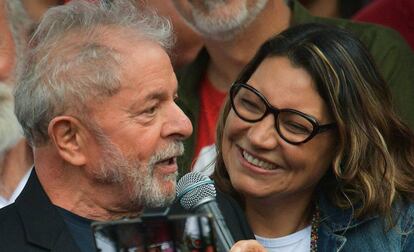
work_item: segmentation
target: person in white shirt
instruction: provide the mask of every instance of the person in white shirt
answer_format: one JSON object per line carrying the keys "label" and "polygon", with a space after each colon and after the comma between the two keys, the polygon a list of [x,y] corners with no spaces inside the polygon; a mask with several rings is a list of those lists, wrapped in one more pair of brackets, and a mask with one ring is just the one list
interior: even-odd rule
{"label": "person in white shirt", "polygon": [[20,193],[26,182],[30,172],[33,161],[31,148],[29,146],[23,136],[21,128],[14,114],[14,102],[12,92],[18,70],[18,66],[24,53],[27,43],[27,36],[31,23],[20,1],[0,0],[0,99],[0,208],[12,203]]}

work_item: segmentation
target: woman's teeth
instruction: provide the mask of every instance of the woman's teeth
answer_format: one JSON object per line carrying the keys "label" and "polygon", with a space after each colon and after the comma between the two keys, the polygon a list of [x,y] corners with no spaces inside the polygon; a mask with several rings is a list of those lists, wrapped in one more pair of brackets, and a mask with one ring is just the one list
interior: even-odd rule
{"label": "woman's teeth", "polygon": [[263,168],[263,169],[272,170],[276,168],[276,165],[263,160],[260,160],[247,153],[246,151],[243,151],[242,154],[245,159],[250,163],[256,166]]}

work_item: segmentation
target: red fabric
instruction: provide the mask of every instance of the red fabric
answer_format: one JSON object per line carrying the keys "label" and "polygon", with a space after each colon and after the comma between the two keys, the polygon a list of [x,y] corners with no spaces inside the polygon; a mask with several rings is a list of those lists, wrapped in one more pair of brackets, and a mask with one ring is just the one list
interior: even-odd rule
{"label": "red fabric", "polygon": [[199,96],[200,98],[200,107],[197,138],[197,142],[195,152],[195,157],[197,157],[201,149],[206,146],[213,144],[215,141],[215,136],[216,126],[220,110],[221,107],[226,97],[226,93],[220,91],[215,88],[208,79],[206,75],[202,80],[201,87]]}
{"label": "red fabric", "polygon": [[406,40],[410,46],[414,49],[414,0],[378,0],[371,3],[359,11],[353,18],[354,20],[379,24],[392,28],[398,31]]}

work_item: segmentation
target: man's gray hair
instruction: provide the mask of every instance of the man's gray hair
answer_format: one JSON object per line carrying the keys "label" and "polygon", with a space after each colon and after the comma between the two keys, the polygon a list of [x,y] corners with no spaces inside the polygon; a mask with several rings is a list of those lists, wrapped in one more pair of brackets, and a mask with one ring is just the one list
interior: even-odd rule
{"label": "man's gray hair", "polygon": [[120,53],[106,43],[113,38],[120,38],[129,40],[133,43],[139,40],[149,40],[157,43],[168,52],[173,45],[172,28],[169,21],[148,10],[139,10],[131,0],[117,0],[110,4],[104,1],[91,3],[87,1],[79,1],[75,0],[66,5],[52,8],[47,11],[36,31],[30,43],[32,49],[28,56],[26,68],[19,79],[15,94],[15,113],[22,126],[26,137],[32,145],[36,146],[49,142],[48,125],[54,117],[65,114],[74,116],[83,121],[87,120],[87,101],[91,100],[98,101],[103,98],[116,94],[120,88]]}

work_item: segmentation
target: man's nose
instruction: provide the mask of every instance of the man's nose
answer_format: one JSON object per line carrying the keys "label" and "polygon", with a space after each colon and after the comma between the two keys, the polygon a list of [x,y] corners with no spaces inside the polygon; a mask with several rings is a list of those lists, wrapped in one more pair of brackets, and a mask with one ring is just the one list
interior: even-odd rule
{"label": "man's nose", "polygon": [[189,119],[181,109],[174,103],[173,107],[172,108],[169,112],[167,116],[168,116],[168,120],[165,122],[162,133],[163,137],[174,136],[175,136],[180,139],[184,139],[189,137],[192,133],[193,132],[193,128],[190,120]]}

